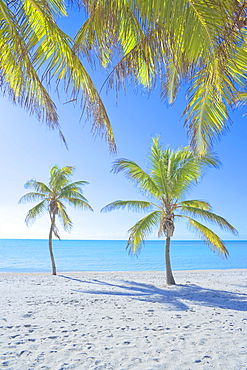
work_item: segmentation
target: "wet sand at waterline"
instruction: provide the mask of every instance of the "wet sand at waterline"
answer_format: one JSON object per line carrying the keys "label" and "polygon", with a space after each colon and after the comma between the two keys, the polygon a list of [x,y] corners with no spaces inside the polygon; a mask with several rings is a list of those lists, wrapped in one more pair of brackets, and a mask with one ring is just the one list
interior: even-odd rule
{"label": "wet sand at waterline", "polygon": [[0,273],[0,343],[0,368],[16,370],[50,369],[54,370],[71,369],[93,370],[110,369],[116,370],[135,369],[141,370],[170,369],[192,370],[196,369],[247,369],[247,270],[201,270],[197,271],[175,271],[174,275],[177,285],[169,287],[165,285],[165,272],[140,272],[62,273],[55,276],[43,273]]}

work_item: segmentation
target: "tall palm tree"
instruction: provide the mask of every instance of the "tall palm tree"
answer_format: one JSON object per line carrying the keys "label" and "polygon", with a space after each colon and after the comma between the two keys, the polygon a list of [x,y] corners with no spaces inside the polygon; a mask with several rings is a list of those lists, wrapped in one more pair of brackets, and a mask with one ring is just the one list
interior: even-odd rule
{"label": "tall palm tree", "polygon": [[201,153],[205,153],[210,147],[213,141],[218,138],[228,127],[229,120],[228,109],[238,101],[246,102],[246,80],[247,66],[244,62],[247,58],[247,2],[242,0],[164,0],[82,0],[90,16],[77,33],[75,51],[87,55],[90,60],[95,58],[95,51],[103,66],[113,68],[108,80],[108,85],[118,88],[125,85],[126,79],[130,79],[134,84],[144,86],[149,92],[159,83],[161,87],[161,97],[166,98],[169,103],[173,103],[181,86],[187,85],[187,105],[184,112],[186,125],[191,146]]}
{"label": "tall palm tree", "polygon": [[[50,95],[47,88],[51,85],[61,91],[62,86],[68,101],[77,101],[82,109],[86,111],[88,118],[92,116],[94,132],[98,131],[105,136],[111,150],[115,150],[114,136],[110,122],[102,100],[87,71],[73,49],[74,41],[60,29],[56,21],[58,17],[68,16],[64,0],[17,0],[13,1],[1,0],[0,5],[0,92],[4,95],[8,95],[13,102],[21,105],[31,114],[35,114],[39,120],[47,123],[50,128],[59,128],[59,121],[55,104]],[[60,131],[63,140],[65,139]]]}
{"label": "tall palm tree", "polygon": [[149,170],[146,172],[134,162],[126,159],[120,159],[115,162],[112,169],[114,173],[123,172],[127,178],[135,182],[139,189],[147,195],[150,199],[149,201],[140,201],[130,200],[124,201],[120,200],[110,203],[101,210],[105,212],[117,209],[125,209],[139,211],[152,211],[149,214],[137,222],[129,231],[130,232],[127,247],[130,251],[136,254],[140,251],[143,241],[156,225],[158,228],[158,237],[165,236],[166,240],[165,256],[166,266],[166,280],[168,285],[175,284],[170,261],[170,241],[175,229],[175,219],[179,218],[183,218],[188,221],[190,227],[196,230],[201,238],[206,242],[211,249],[226,257],[228,256],[228,251],[224,243],[217,234],[207,227],[196,220],[195,217],[216,224],[222,229],[232,232],[233,234],[237,234],[235,228],[231,225],[222,217],[212,213],[210,204],[208,202],[199,200],[184,200],[185,195],[196,182],[200,179],[203,169],[207,166],[218,166],[218,161],[210,154],[198,156],[187,148],[180,148],[173,152],[170,148],[163,150],[159,142],[159,138],[155,138],[153,142],[150,153],[149,160]]}
{"label": "tall palm tree", "polygon": [[29,210],[25,220],[27,225],[34,221],[37,217],[42,215],[46,211],[48,211],[51,223],[49,235],[49,249],[52,265],[52,274],[56,276],[56,267],[52,247],[52,240],[53,234],[59,239],[58,229],[56,225],[56,218],[58,217],[66,231],[69,231],[72,227],[72,222],[66,211],[66,208],[63,202],[64,201],[76,208],[87,209],[93,211],[86,198],[82,194],[81,186],[89,183],[85,181],[70,182],[70,177],[74,170],[74,166],[68,166],[60,168],[57,166],[53,166],[50,170],[50,178],[48,184],[34,180],[28,181],[25,185],[26,188],[34,189],[34,192],[30,192],[24,195],[19,201],[19,203],[33,202],[37,200],[40,201],[36,206]]}

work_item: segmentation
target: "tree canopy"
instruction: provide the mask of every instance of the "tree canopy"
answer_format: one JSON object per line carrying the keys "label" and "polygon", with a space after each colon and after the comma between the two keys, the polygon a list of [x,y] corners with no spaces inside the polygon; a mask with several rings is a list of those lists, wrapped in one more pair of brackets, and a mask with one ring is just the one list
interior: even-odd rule
{"label": "tree canopy", "polygon": [[185,124],[191,146],[200,153],[204,153],[209,150],[214,141],[220,137],[229,127],[229,107],[233,107],[240,102],[245,103],[247,98],[246,87],[247,31],[245,27],[247,23],[246,12],[247,2],[239,0],[209,0],[205,1],[197,0],[146,0],[84,0],[83,2],[89,14],[88,19],[77,33],[75,51],[88,56],[89,60],[95,60],[95,54],[100,60],[102,65],[111,71],[108,81],[108,86],[118,89],[129,80],[136,85],[141,85],[150,91],[159,83],[161,87],[161,98],[167,100],[170,105],[174,102],[181,86],[187,86],[187,105],[184,110]]}

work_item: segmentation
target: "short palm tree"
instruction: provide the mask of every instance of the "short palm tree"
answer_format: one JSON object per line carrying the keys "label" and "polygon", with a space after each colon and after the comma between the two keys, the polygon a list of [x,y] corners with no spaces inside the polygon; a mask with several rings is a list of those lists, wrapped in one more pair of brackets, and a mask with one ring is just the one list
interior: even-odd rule
{"label": "short palm tree", "polygon": [[143,241],[156,225],[158,228],[158,237],[165,236],[166,240],[165,260],[166,262],[166,281],[168,285],[174,285],[175,283],[171,267],[170,258],[170,240],[173,235],[175,227],[175,219],[181,217],[187,220],[190,226],[196,230],[200,236],[209,246],[213,250],[226,257],[228,256],[228,252],[222,240],[209,228],[194,219],[194,217],[214,223],[221,228],[236,234],[238,233],[233,226],[228,223],[225,219],[211,212],[211,206],[206,201],[196,200],[184,200],[184,196],[193,185],[198,181],[202,174],[204,168],[208,166],[217,166],[219,163],[212,154],[208,154],[199,156],[192,152],[187,148],[183,148],[173,151],[169,148],[163,150],[159,142],[159,137],[153,140],[149,160],[149,170],[146,172],[134,162],[126,159],[119,159],[114,163],[112,171],[116,173],[123,171],[127,178],[134,181],[142,192],[150,198],[150,201],[120,200],[111,203],[104,207],[101,211],[108,211],[127,208],[128,210],[141,211],[152,211],[149,214],[137,222],[129,231],[130,232],[127,247],[130,251],[136,254],[140,251]]}
{"label": "short palm tree", "polygon": [[74,167],[68,166],[60,168],[57,166],[53,166],[50,170],[50,178],[48,184],[34,180],[28,181],[25,185],[25,187],[34,189],[34,192],[30,192],[24,195],[19,201],[19,203],[23,203],[32,201],[41,200],[36,206],[29,210],[25,220],[26,224],[28,225],[38,217],[44,213],[44,211],[48,211],[49,213],[51,223],[49,235],[49,248],[52,265],[52,274],[56,276],[56,267],[52,247],[52,238],[53,234],[59,239],[58,229],[56,225],[56,217],[58,216],[65,230],[68,231],[71,229],[73,224],[66,211],[66,208],[62,201],[65,201],[76,208],[79,208],[93,210],[86,199],[82,194],[81,186],[89,183],[85,181],[70,182],[70,177],[74,171]]}

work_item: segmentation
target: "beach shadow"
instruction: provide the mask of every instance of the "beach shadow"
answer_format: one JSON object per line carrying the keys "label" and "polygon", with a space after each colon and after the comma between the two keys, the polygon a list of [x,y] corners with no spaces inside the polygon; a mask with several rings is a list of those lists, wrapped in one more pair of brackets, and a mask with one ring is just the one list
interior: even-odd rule
{"label": "beach shadow", "polygon": [[239,311],[247,311],[247,294],[238,292],[232,292],[221,290],[204,288],[200,286],[192,284],[171,286],[169,287],[159,288],[151,284],[140,283],[135,281],[126,280],[122,280],[119,284],[102,281],[97,279],[87,280],[81,280],[62,275],[59,275],[60,277],[79,282],[83,284],[89,284],[95,287],[91,290],[71,289],[74,291],[85,294],[98,295],[125,296],[136,300],[162,304],[171,310],[180,310],[182,311],[191,310],[191,304],[196,305],[202,305],[206,307],[218,308]]}

